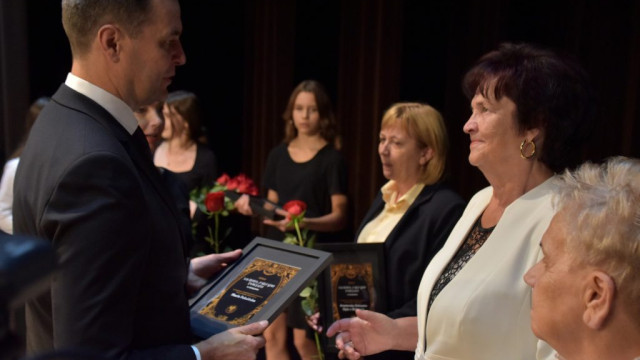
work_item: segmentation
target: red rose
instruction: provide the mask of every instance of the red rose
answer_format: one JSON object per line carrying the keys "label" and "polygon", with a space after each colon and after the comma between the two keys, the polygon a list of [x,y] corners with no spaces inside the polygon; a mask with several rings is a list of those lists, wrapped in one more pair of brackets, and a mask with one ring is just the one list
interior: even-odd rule
{"label": "red rose", "polygon": [[224,200],[225,196],[224,192],[220,191],[218,192],[214,192],[207,194],[205,201],[205,205],[208,211],[213,213],[218,212],[222,210],[224,206]]}
{"label": "red rose", "polygon": [[252,184],[252,185],[247,192],[249,194],[253,196],[257,196],[258,194],[258,190],[257,186],[256,186]]}
{"label": "red rose", "polygon": [[235,178],[233,178],[229,180],[228,181],[226,185],[226,186],[228,190],[236,190],[240,184],[240,182]]}
{"label": "red rose", "polygon": [[240,173],[234,178],[237,180],[241,183],[248,181],[246,180],[251,181],[251,179],[247,177],[244,173]]}
{"label": "red rose", "polygon": [[227,173],[223,173],[216,181],[217,183],[221,185],[225,185],[230,179],[229,175]]}
{"label": "red rose", "polygon": [[236,191],[241,193],[250,194],[250,192],[255,186],[252,180],[248,178],[247,177],[244,181],[240,181],[240,182],[236,190]]}
{"label": "red rose", "polygon": [[295,217],[301,215],[307,208],[307,206],[305,202],[298,200],[291,200],[283,205],[283,209],[293,216]]}

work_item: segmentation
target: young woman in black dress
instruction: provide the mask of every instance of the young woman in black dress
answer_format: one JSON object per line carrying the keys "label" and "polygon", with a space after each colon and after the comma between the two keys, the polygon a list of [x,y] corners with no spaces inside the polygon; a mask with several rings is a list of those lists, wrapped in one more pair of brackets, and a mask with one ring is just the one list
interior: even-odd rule
{"label": "young woman in black dress", "polygon": [[[285,123],[285,137],[283,143],[273,148],[268,156],[263,182],[267,195],[267,199],[281,206],[291,200],[303,200],[308,206],[301,226],[315,232],[317,242],[336,242],[344,238],[340,232],[345,228],[347,220],[347,195],[346,166],[342,154],[335,148],[335,118],[332,112],[330,100],[320,83],[312,80],[305,80],[293,90],[283,116]],[[303,360],[310,359],[317,354],[316,345],[306,334],[307,325],[299,302],[295,302],[288,308],[286,313],[277,318],[264,333],[266,340],[265,352],[267,360],[286,360],[290,359],[286,344],[286,325],[292,326],[295,347]],[[266,219],[263,223],[270,225],[266,234],[267,238],[282,239],[285,231],[291,231],[287,227],[289,219],[273,220]],[[247,201],[235,204],[243,214],[251,214]]]}

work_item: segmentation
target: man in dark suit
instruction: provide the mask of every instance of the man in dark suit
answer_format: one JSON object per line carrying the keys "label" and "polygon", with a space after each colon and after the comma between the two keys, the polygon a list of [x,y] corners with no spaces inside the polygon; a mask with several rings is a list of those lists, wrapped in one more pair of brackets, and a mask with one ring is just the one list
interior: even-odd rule
{"label": "man in dark suit", "polygon": [[178,0],[105,1],[101,0],[62,0],[62,21],[72,49],[73,61],[71,72],[33,126],[17,171],[14,204],[15,232],[50,239],[62,265],[46,294],[27,303],[27,346],[30,353],[62,349],[91,350],[101,355],[122,359],[255,359],[256,351],[265,344],[261,334],[267,324],[260,322],[222,333],[191,346],[187,298],[189,292],[198,289],[205,280],[240,255],[240,251],[188,260],[185,240],[179,224],[175,203],[152,162],[148,146],[131,110],[164,99],[177,66],[184,64],[185,60],[179,37],[182,32]]}

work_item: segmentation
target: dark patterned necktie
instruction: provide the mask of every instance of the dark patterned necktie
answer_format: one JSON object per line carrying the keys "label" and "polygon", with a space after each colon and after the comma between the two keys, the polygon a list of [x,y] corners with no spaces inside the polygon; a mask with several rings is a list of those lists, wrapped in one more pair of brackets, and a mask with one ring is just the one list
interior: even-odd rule
{"label": "dark patterned necktie", "polygon": [[133,141],[136,146],[137,146],[139,151],[148,159],[153,163],[153,159],[152,158],[150,148],[146,138],[141,128],[137,127],[133,134]]}

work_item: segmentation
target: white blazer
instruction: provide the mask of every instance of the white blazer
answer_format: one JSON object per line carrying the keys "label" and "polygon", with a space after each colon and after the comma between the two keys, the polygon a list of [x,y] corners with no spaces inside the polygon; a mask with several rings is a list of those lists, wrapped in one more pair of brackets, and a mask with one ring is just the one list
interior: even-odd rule
{"label": "white blazer", "polygon": [[418,325],[419,337],[415,360],[443,360],[447,359],[468,360],[506,360],[553,359],[554,352],[546,343],[539,341],[532,332],[530,325],[531,290],[523,280],[523,274],[542,257],[539,245],[541,238],[554,214],[551,201],[553,182],[549,179],[523,195],[507,207],[498,223],[482,247],[439,294],[432,305],[427,319],[426,312],[431,290],[441,274],[466,238],[474,224],[486,207],[492,195],[492,187],[484,188],[473,197],[444,245],[425,270],[418,293]]}

